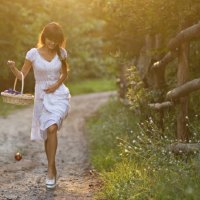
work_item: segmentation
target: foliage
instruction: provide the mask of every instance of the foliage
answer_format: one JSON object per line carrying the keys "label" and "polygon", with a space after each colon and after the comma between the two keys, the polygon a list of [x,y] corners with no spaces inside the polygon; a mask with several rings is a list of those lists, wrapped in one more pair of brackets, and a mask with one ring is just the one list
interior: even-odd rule
{"label": "foliage", "polygon": [[[172,199],[176,200],[183,199],[198,199],[200,194],[199,191],[200,182],[198,181],[200,177],[199,169],[200,159],[199,153],[195,152],[190,155],[186,155],[181,152],[177,155],[175,155],[168,149],[168,145],[172,143],[177,142],[170,133],[172,130],[171,126],[167,127],[166,132],[162,135],[152,119],[150,118],[145,121],[138,123],[138,118],[132,114],[130,110],[118,102],[114,101],[111,101],[98,112],[95,118],[89,120],[87,128],[87,131],[90,137],[91,157],[93,165],[100,171],[100,175],[103,182],[103,186],[100,192],[96,195],[96,199],[102,199],[118,200],[129,199],[140,200],[159,199],[167,200]],[[199,142],[198,131],[197,129],[196,136],[189,142]],[[196,116],[196,122],[198,122],[198,116]],[[192,120],[189,124],[194,125]]]}
{"label": "foliage", "polygon": [[112,42],[110,48],[115,51],[119,50],[124,54],[128,54],[131,56],[138,55],[138,52],[144,40],[144,36],[147,34],[151,34],[160,33],[166,41],[181,29],[197,22],[199,18],[199,11],[200,5],[199,1],[195,0],[174,1],[172,0],[146,0],[140,1],[130,0],[126,1],[116,0],[102,0],[96,2],[95,6],[100,6],[104,8],[99,13],[100,19],[102,16],[106,19],[107,25],[105,31],[105,38]]}
{"label": "foliage", "polygon": [[150,93],[148,89],[149,88],[144,88],[144,86],[141,81],[141,79],[139,75],[139,73],[135,66],[131,66],[128,70],[127,68],[127,80],[128,84],[127,97],[130,102],[131,109],[135,109],[133,110],[140,109],[143,105],[147,105],[148,102],[150,102]]}
{"label": "foliage", "polygon": [[8,70],[6,66],[7,59],[12,59],[16,60],[17,65],[21,65],[25,56],[25,51],[29,49],[36,37],[37,31],[40,29],[38,28],[42,23],[42,19],[48,18],[45,14],[45,0],[41,4],[40,0],[36,0],[31,5],[30,1],[18,0],[14,1],[2,1],[0,7],[0,23],[1,27],[0,36],[1,38],[0,43],[1,51],[0,58],[1,72],[0,77],[1,83],[4,82],[4,86],[8,86]]}

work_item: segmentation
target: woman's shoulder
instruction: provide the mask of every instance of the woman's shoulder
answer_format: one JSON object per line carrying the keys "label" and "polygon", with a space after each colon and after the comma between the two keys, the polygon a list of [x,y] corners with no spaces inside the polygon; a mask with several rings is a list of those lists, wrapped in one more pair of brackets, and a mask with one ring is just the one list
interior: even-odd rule
{"label": "woman's shoulder", "polygon": [[36,49],[35,47],[30,49],[26,52],[30,54],[35,54],[37,52],[37,48]]}
{"label": "woman's shoulder", "polygon": [[31,60],[29,61],[33,61],[35,58],[35,56],[37,52],[37,48],[32,48],[28,50],[26,54],[26,59]]}
{"label": "woman's shoulder", "polygon": [[38,49],[34,47],[30,49],[26,52],[36,52],[37,50]]}

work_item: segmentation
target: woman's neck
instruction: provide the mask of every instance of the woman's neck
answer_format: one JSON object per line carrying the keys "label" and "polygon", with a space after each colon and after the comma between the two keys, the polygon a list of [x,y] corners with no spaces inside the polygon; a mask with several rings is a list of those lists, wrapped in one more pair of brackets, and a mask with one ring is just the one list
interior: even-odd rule
{"label": "woman's neck", "polygon": [[51,53],[52,54],[56,52],[56,49],[51,49],[44,45],[43,48],[47,53]]}

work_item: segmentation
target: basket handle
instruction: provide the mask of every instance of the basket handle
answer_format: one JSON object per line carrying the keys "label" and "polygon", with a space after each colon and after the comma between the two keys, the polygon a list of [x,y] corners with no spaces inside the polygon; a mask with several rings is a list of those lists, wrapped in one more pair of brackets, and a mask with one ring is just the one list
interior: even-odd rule
{"label": "basket handle", "polygon": [[[23,94],[24,86],[24,76],[22,72],[20,71],[22,78],[21,92],[21,94]],[[14,86],[13,90],[15,91],[16,86],[17,82],[17,76],[15,79]]]}

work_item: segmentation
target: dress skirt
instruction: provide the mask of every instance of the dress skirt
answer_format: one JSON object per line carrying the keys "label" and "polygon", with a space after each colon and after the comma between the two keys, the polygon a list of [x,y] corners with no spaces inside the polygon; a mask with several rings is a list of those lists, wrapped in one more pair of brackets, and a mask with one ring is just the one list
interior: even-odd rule
{"label": "dress skirt", "polygon": [[[47,86],[46,82],[39,82],[41,83],[36,83],[35,90],[35,95],[34,106],[32,123],[31,136],[31,140],[46,140],[47,138],[47,128],[54,124],[57,124],[58,128],[58,130],[61,128],[63,120],[67,117],[69,110],[69,104],[70,96],[69,89],[63,84],[56,90],[52,93],[48,93],[44,92],[44,89],[48,87]],[[52,83],[47,84],[51,86]]]}

